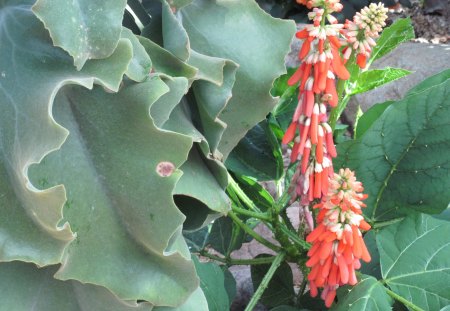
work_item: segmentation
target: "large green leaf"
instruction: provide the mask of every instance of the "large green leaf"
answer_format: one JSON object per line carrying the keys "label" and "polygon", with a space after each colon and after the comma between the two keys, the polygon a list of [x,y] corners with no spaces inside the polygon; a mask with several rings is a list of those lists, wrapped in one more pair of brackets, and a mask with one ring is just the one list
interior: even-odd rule
{"label": "large green leaf", "polygon": [[284,169],[281,148],[277,139],[271,130],[268,122],[264,120],[251,129],[230,154],[226,162],[227,168],[237,174],[251,176],[261,181],[270,180],[278,180],[282,175]]}
{"label": "large green leaf", "polygon": [[[62,216],[62,208],[67,198],[63,186],[49,188],[45,179],[38,180],[34,185],[28,180],[27,172],[30,165],[38,162],[51,151],[59,148],[69,133],[54,121],[51,110],[54,98],[61,87],[66,84],[79,84],[90,88],[95,81],[110,90],[117,90],[132,56],[132,46],[128,39],[121,39],[114,53],[108,59],[88,61],[82,71],[76,71],[72,64],[72,58],[60,49],[53,46],[47,31],[30,10],[31,1],[25,2],[11,1],[4,4],[0,10],[2,18],[1,29],[1,51],[0,105],[2,109],[0,125],[1,154],[0,159],[0,186],[2,193],[0,197],[0,212],[2,236],[1,240],[2,248],[0,260],[5,261],[17,260],[32,261],[39,265],[45,265],[60,262],[63,249],[72,238],[72,234],[67,224],[60,223]],[[37,190],[38,185],[46,190]]]}
{"label": "large green leaf", "polygon": [[383,285],[374,278],[363,274],[358,283],[354,287],[347,289],[349,290],[343,289],[341,290],[346,293],[342,296],[341,296],[337,304],[330,309],[332,311],[358,311],[362,310],[369,311],[390,310],[393,302],[386,292]]}
{"label": "large green leaf", "polygon": [[0,263],[0,290],[2,294],[1,310],[28,311],[32,310],[37,311],[81,311],[85,310],[106,311],[152,311],[152,306],[146,302],[140,303],[129,301],[123,301],[119,299],[103,287],[72,281],[65,282],[54,279],[53,275],[59,267],[51,266],[39,269],[35,266],[31,264],[20,262]]}
{"label": "large green leaf", "polygon": [[270,96],[269,91],[275,78],[285,71],[284,58],[289,50],[289,44],[295,31],[295,26],[292,22],[273,19],[261,10],[253,0],[220,0],[216,1],[196,0],[189,5],[185,6],[179,10],[179,17],[189,36],[191,47],[199,53],[231,60],[239,65],[233,90],[233,95],[228,104],[218,117],[228,125],[223,135],[219,147],[225,158],[249,129],[262,120],[275,104],[275,100]]}
{"label": "large green leaf", "polygon": [[380,252],[381,268],[384,281],[393,291],[424,310],[437,310],[450,304],[450,243],[448,238],[450,234],[450,222],[439,220],[423,214],[409,216],[401,222],[382,229],[377,236],[377,244]]}
{"label": "large green leaf", "polygon": [[405,18],[396,20],[392,25],[384,29],[380,37],[377,41],[377,44],[374,48],[371,54],[370,63],[379,58],[387,54],[396,48],[400,44],[407,41],[412,40],[415,36],[413,27],[409,18]]}
{"label": "large green leaf", "polygon": [[75,87],[65,88],[56,98],[54,111],[55,119],[71,133],[60,151],[48,155],[41,164],[36,166],[32,172],[35,180],[46,179],[50,185],[63,183],[67,190],[67,202],[64,215],[77,233],[77,238],[68,248],[64,255],[63,264],[56,274],[57,278],[64,280],[71,279],[105,286],[123,299],[144,299],[155,305],[178,306],[199,286],[185,241],[181,235],[182,224],[185,218],[175,205],[171,194],[182,173],[177,169],[185,161],[193,141],[184,135],[163,131],[155,127],[149,113],[151,105],[169,89],[158,77],[152,77],[146,83],[124,85],[118,94],[105,93],[100,87],[90,91]]}
{"label": "large green leaf", "polygon": [[208,302],[209,311],[226,311],[230,310],[230,304],[227,292],[225,288],[225,282],[224,273],[218,265],[214,263],[201,263],[195,255],[193,258],[196,268],[198,274],[200,279],[200,286],[204,293]]}
{"label": "large green leaf", "polygon": [[[261,297],[261,302],[267,307],[274,307],[285,304],[290,304],[294,301],[295,294],[293,286],[293,281],[292,270],[287,262],[282,262],[281,264],[268,284],[266,289]],[[269,264],[262,265],[251,265],[251,275],[254,289],[256,290],[269,269],[271,265]],[[257,258],[262,257],[267,255],[258,255]]]}
{"label": "large green leaf", "polygon": [[122,18],[126,4],[126,0],[93,1],[89,0],[59,1],[57,0],[37,0],[33,7],[33,11],[49,31],[55,46],[61,47],[65,50],[73,57],[75,66],[80,70],[87,60],[105,58],[111,55],[117,46],[120,36],[122,28]]}
{"label": "large green leaf", "polygon": [[338,150],[339,157],[335,162],[337,167],[349,167],[355,170],[358,178],[362,181],[369,196],[366,202],[368,206],[364,211],[371,221],[392,218],[404,214],[411,209],[427,213],[439,213],[446,208],[450,200],[450,180],[448,155],[450,151],[450,80],[448,79],[439,84],[409,96],[394,104],[389,106],[360,139],[339,145]]}

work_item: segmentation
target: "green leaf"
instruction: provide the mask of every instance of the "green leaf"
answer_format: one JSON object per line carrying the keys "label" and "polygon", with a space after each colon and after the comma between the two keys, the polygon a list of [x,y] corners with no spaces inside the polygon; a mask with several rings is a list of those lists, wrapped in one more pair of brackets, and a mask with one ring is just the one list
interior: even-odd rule
{"label": "green leaf", "polygon": [[387,54],[396,48],[400,44],[404,42],[408,41],[414,38],[415,36],[413,27],[411,23],[411,19],[407,18],[398,19],[390,26],[384,29],[380,37],[377,41],[376,45],[373,49],[370,60],[369,61],[369,65],[375,60]]}
{"label": "green leaf", "polygon": [[410,89],[406,95],[407,96],[412,95],[416,93],[419,93],[427,89],[436,85],[438,85],[450,79],[450,69],[447,69],[439,73],[429,77],[414,87]]}
{"label": "green leaf", "polygon": [[161,0],[162,6],[162,25],[163,47],[172,53],[177,57],[183,61],[187,61],[190,55],[190,45],[188,36],[185,30],[178,19],[175,16],[169,4],[166,0]]}
{"label": "green leaf", "polygon": [[[293,278],[291,269],[288,263],[282,262],[269,283],[268,286],[261,297],[261,303],[270,308],[285,304],[290,304],[294,301],[295,294],[293,286]],[[271,265],[269,264],[262,265],[251,265],[251,276],[254,289],[258,288],[261,282]],[[257,258],[267,256],[263,254],[256,257]]]}
{"label": "green leaf", "polygon": [[0,264],[0,290],[2,294],[2,310],[27,311],[31,310],[38,311],[81,311],[85,310],[108,311],[149,311],[154,310],[148,302],[138,303],[131,301],[124,301],[119,299],[114,295],[103,287],[90,284],[85,284],[75,281],[67,281],[65,282],[54,279],[53,275],[59,267],[51,266],[39,269],[32,264],[15,261],[17,262],[3,263]]}
{"label": "green leaf", "polygon": [[225,288],[225,281],[224,274],[222,270],[217,264],[213,263],[201,263],[197,257],[193,256],[193,260],[195,264],[198,275],[200,279],[200,286],[204,293],[208,302],[209,311],[226,311],[230,310],[230,304],[228,294]]}
{"label": "green leaf", "polygon": [[117,46],[122,29],[122,19],[126,4],[126,0],[93,1],[89,0],[63,1],[53,0],[38,0],[33,6],[33,11],[49,31],[55,45],[64,49],[73,57],[75,66],[80,70],[88,59],[99,59],[109,57],[113,52]]}
{"label": "green leaf", "polygon": [[409,216],[400,222],[382,229],[377,236],[377,243],[380,253],[382,275],[385,283],[396,293],[424,310],[438,310],[450,304],[450,244],[448,238],[450,234],[450,223],[421,214]]}
{"label": "green leaf", "polygon": [[181,175],[178,169],[186,159],[193,142],[186,136],[161,130],[155,127],[149,114],[151,105],[169,89],[157,76],[143,83],[124,85],[118,94],[110,94],[97,87],[90,91],[77,87],[67,87],[56,96],[53,114],[56,120],[71,133],[59,151],[49,154],[42,163],[29,170],[33,180],[47,179],[50,185],[64,184],[67,194],[65,217],[77,233],[77,239],[70,244],[64,255],[62,268],[55,274],[59,280],[75,279],[85,283],[92,283],[104,286],[123,299],[139,299],[146,300],[155,305],[176,306],[182,303],[199,285],[186,243],[181,234],[184,217],[174,204],[172,192]]}
{"label": "green leaf", "polygon": [[207,226],[204,227],[198,230],[192,231],[183,231],[183,235],[191,252],[198,252],[202,250],[206,245],[206,242],[209,235],[209,230],[211,229]]}
{"label": "green leaf", "polygon": [[353,287],[349,288],[345,295],[339,299],[338,303],[333,306],[329,311],[358,311],[363,310],[368,311],[377,310],[391,310],[393,302],[386,292],[383,285],[378,282],[374,277],[363,275],[362,276],[358,283]]}
{"label": "green leaf", "polygon": [[361,138],[367,131],[372,125],[383,113],[390,105],[395,103],[395,101],[387,101],[385,102],[376,104],[367,110],[358,120],[355,131],[355,138]]}
{"label": "green leaf", "polygon": [[260,181],[279,179],[282,175],[284,166],[281,152],[281,148],[276,138],[270,128],[267,121],[264,120],[250,130],[231,153],[226,162],[227,168],[237,174],[242,175],[250,176]]}
{"label": "green leaf", "polygon": [[377,279],[381,279],[380,256],[376,243],[376,235],[374,230],[371,230],[364,235],[364,241],[367,248],[371,256],[371,262],[367,263],[363,261],[361,263],[361,267],[360,272],[374,277]]}
{"label": "green leaf", "polygon": [[241,228],[237,225],[228,217],[222,217],[216,220],[212,226],[211,231],[208,237],[207,244],[213,248],[217,251],[224,255],[229,255],[233,251],[240,248],[245,241],[245,234]]}
{"label": "green leaf", "polygon": [[144,81],[149,75],[151,70],[152,64],[150,58],[145,49],[141,44],[136,36],[127,28],[123,27],[122,30],[121,37],[130,40],[133,47],[133,56],[127,70],[126,75],[131,79],[135,81],[140,82]]}
{"label": "green leaf", "polygon": [[235,176],[241,188],[250,199],[259,207],[261,211],[266,211],[272,208],[274,204],[274,200],[270,193],[263,187],[253,178],[248,176]]}
{"label": "green leaf", "polygon": [[387,67],[383,69],[375,69],[362,72],[358,77],[356,86],[354,87],[349,95],[354,95],[359,93],[363,93],[376,88],[384,84],[391,82],[408,75],[412,72],[410,71],[398,68]]}
{"label": "green leaf", "polygon": [[367,207],[363,211],[371,221],[389,219],[403,215],[412,209],[418,211],[428,213],[439,213],[446,208],[450,199],[450,173],[450,164],[447,156],[450,152],[450,98],[448,93],[450,89],[450,79],[440,84],[405,98],[394,104],[389,106],[360,139],[339,145],[338,150],[339,157],[335,162],[336,167],[348,167],[355,170],[358,179],[362,181],[369,196],[366,201]]}
{"label": "green leaf", "polygon": [[151,310],[154,311],[190,311],[194,310],[203,311],[209,311],[207,299],[206,299],[205,295],[200,287],[195,290],[183,304],[177,307],[156,307]]}
{"label": "green leaf", "polygon": [[[66,194],[63,186],[59,185],[49,188],[49,182],[46,178],[39,179],[34,183],[29,180],[28,173],[29,166],[42,160],[45,155],[61,146],[69,132],[55,122],[51,112],[54,98],[64,84],[77,84],[91,88],[94,81],[110,90],[117,90],[132,56],[132,47],[128,39],[121,39],[114,53],[106,59],[88,61],[81,71],[77,71],[72,64],[72,58],[59,48],[54,47],[48,34],[40,21],[31,12],[31,3],[15,1],[4,5],[1,9],[2,17],[1,32],[9,35],[2,36],[0,50],[2,57],[0,61],[1,75],[0,104],[2,111],[0,123],[1,140],[0,173],[0,185],[2,192],[0,199],[0,218],[4,220],[0,225],[2,233],[0,257],[2,261],[22,260],[35,263],[41,266],[60,262],[63,249],[73,239],[71,231],[67,223],[61,221],[63,204],[66,200]],[[44,190],[36,190],[37,186]]]}
{"label": "green leaf", "polygon": [[[192,49],[203,54],[232,60],[239,65],[233,90],[233,96],[219,116],[219,119],[228,124],[221,141],[219,147],[225,158],[244,136],[246,132],[263,119],[275,104],[275,100],[270,96],[269,91],[275,78],[285,72],[284,58],[289,50],[289,44],[295,32],[295,26],[293,22],[274,19],[261,10],[253,0],[220,0],[212,2],[207,0],[196,0],[179,10],[178,15],[189,36]],[[261,59],[270,60],[270,63],[263,63]],[[264,36],[259,35],[264,32]]]}
{"label": "green leaf", "polygon": [[236,281],[233,275],[226,266],[221,266],[221,268],[224,274],[224,282],[225,288],[228,296],[230,307],[236,296],[237,292],[237,290],[236,285],[237,287]]}

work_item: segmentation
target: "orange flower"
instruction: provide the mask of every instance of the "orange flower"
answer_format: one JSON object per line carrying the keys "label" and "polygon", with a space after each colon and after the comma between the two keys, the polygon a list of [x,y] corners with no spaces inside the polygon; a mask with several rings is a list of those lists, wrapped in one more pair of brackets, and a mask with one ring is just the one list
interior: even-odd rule
{"label": "orange flower", "polygon": [[310,292],[313,297],[318,294],[318,288],[323,288],[321,296],[328,308],[334,301],[337,287],[347,284],[354,286],[357,282],[355,271],[361,267],[360,259],[368,263],[371,259],[360,230],[368,231],[371,226],[364,220],[361,209],[366,206],[361,202],[368,197],[360,192],[364,191],[361,182],[357,181],[353,172],[348,169],[340,169],[339,174],[334,174],[330,180],[327,194],[323,197],[322,201],[313,207],[320,210],[317,217],[318,226],[307,236],[306,241],[312,243],[312,247],[308,252],[309,259],[305,265],[311,268],[308,278],[310,285]]}

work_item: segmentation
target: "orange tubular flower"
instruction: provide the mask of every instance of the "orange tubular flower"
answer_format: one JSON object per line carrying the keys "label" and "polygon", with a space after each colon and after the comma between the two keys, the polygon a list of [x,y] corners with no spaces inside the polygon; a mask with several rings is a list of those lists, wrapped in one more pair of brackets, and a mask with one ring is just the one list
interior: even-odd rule
{"label": "orange tubular flower", "polygon": [[355,270],[361,267],[360,259],[368,263],[371,259],[360,230],[367,231],[372,227],[364,220],[361,209],[366,206],[361,202],[368,196],[361,193],[363,189],[361,182],[356,181],[354,173],[348,169],[340,169],[339,174],[335,174],[329,180],[328,192],[323,198],[321,202],[313,207],[320,209],[317,219],[319,225],[307,236],[306,241],[313,244],[308,253],[309,260],[306,262],[306,266],[311,268],[308,278],[310,285],[310,292],[313,297],[318,294],[318,288],[323,288],[321,296],[328,308],[334,301],[337,287],[347,284],[354,286],[357,282]]}

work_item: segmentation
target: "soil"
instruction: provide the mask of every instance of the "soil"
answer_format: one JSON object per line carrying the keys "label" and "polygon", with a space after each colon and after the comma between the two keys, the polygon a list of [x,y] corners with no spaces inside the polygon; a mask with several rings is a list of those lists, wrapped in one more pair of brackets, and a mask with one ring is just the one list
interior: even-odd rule
{"label": "soil", "polygon": [[450,17],[449,0],[427,0],[423,1],[415,0],[411,0],[411,7],[407,7],[397,4],[396,8],[390,9],[388,23],[390,24],[399,18],[411,17],[416,36],[415,41],[423,43],[432,43],[437,44],[448,43],[450,40]]}

